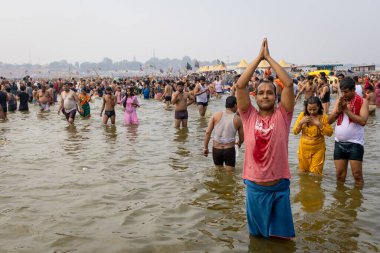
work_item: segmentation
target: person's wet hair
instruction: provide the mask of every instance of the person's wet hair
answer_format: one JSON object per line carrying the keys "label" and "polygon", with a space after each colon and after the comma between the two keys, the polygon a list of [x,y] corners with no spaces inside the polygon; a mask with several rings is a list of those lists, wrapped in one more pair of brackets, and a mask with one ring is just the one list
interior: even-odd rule
{"label": "person's wet hair", "polygon": [[237,103],[236,97],[232,96],[228,96],[226,99],[225,106],[225,108],[233,108]]}
{"label": "person's wet hair", "polygon": [[323,76],[319,79],[326,83],[328,83],[328,81],[326,77],[327,76]]}
{"label": "person's wet hair", "polygon": [[322,115],[323,113],[323,107],[320,99],[316,96],[311,96],[313,97],[309,97],[306,101],[304,108],[304,115],[310,115],[307,109],[307,106],[310,104],[317,104],[318,108],[319,108],[317,113],[318,115]]}
{"label": "person's wet hair", "polygon": [[347,89],[350,90],[355,90],[355,82],[352,78],[348,77],[345,77],[345,78],[341,80],[340,85],[340,89],[343,90]]}

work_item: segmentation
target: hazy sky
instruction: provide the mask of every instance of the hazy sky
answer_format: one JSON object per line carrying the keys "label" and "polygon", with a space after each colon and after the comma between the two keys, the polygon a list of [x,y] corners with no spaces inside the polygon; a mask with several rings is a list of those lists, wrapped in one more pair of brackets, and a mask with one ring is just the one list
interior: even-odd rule
{"label": "hazy sky", "polygon": [[270,52],[276,60],[284,59],[293,63],[304,64],[329,62],[352,63],[380,63],[380,1],[376,0],[287,0],[235,1],[211,0],[136,0],[132,1],[110,0],[0,0],[0,61],[8,63],[34,63],[45,64],[52,61],[65,59],[71,62],[100,61],[106,56],[117,62],[122,59],[144,61],[152,57],[154,51],[157,58],[181,58],[186,55],[201,60],[211,60],[218,59],[228,62],[238,61],[243,58],[250,61],[257,55],[262,38],[267,36]]}

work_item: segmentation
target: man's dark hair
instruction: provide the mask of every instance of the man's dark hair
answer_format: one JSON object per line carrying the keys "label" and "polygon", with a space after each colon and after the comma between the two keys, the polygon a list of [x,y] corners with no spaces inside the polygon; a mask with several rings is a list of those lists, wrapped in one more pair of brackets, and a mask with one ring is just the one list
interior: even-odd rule
{"label": "man's dark hair", "polygon": [[26,89],[26,87],[22,85],[20,88],[21,91],[25,91]]}
{"label": "man's dark hair", "polygon": [[177,83],[177,87],[178,85],[183,86],[184,86],[184,82],[180,81]]}
{"label": "man's dark hair", "polygon": [[232,96],[228,96],[226,99],[225,106],[225,108],[233,108],[237,103],[236,97]]}
{"label": "man's dark hair", "polygon": [[314,80],[315,77],[313,75],[309,75],[307,78],[307,80],[312,80],[310,81]]}
{"label": "man's dark hair", "polygon": [[356,83],[359,82],[358,76],[354,76],[353,79]]}
{"label": "man's dark hair", "polygon": [[273,82],[274,80],[273,76],[268,76],[268,81]]}
{"label": "man's dark hair", "polygon": [[372,85],[368,85],[365,89],[365,90],[374,91],[374,87]]}
{"label": "man's dark hair", "polygon": [[326,83],[328,83],[328,81],[326,77],[327,76],[322,76],[320,79]]}
{"label": "man's dark hair", "polygon": [[347,89],[350,90],[355,90],[355,82],[352,78],[348,77],[345,77],[340,83],[340,89],[343,90]]}
{"label": "man's dark hair", "polygon": [[345,78],[345,75],[341,73],[340,73],[336,76],[339,77]]}
{"label": "man's dark hair", "polygon": [[321,77],[326,77],[326,73],[324,72],[320,72]]}

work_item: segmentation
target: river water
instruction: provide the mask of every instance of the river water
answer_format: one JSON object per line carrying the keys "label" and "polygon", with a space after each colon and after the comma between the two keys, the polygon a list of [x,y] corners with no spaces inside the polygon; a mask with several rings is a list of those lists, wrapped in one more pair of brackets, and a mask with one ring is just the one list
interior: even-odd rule
{"label": "river water", "polygon": [[[140,125],[136,127],[123,126],[122,108],[117,107],[117,126],[103,126],[99,114],[101,101],[97,100],[91,104],[93,117],[88,120],[76,119],[75,126],[68,126],[62,115],[56,115],[57,105],[51,113],[39,113],[36,107],[31,106],[31,111],[25,114],[18,112],[9,115],[10,121],[0,124],[0,252],[118,252],[333,252],[380,252],[380,207],[379,136],[380,110],[368,122],[365,132],[364,190],[353,188],[353,180],[350,172],[345,186],[336,187],[334,166],[332,159],[333,137],[327,139],[326,161],[323,178],[297,174],[297,151],[299,136],[290,135],[289,160],[292,174],[291,187],[292,208],[297,237],[290,241],[271,239],[249,239],[245,214],[245,189],[241,177],[244,149],[239,152],[236,172],[231,173],[215,168],[211,157],[205,158],[201,153],[203,137],[211,113],[224,108],[224,99],[211,102],[205,119],[200,119],[195,105],[189,107],[189,130],[178,130],[173,127],[173,111],[166,111],[158,101],[142,101],[142,106],[138,110]],[[293,123],[302,108],[298,103],[293,118]]]}

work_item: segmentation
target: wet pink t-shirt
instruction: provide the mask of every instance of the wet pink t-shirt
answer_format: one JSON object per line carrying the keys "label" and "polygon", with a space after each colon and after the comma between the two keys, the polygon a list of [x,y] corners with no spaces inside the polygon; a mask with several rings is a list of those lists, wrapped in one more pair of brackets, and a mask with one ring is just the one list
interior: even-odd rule
{"label": "wet pink t-shirt", "polygon": [[291,122],[293,112],[287,112],[280,104],[271,116],[264,117],[260,116],[257,110],[251,104],[246,112],[239,111],[242,119],[244,132],[245,154],[243,168],[243,179],[258,182],[266,182],[284,178],[288,179],[291,177],[288,163],[288,142]]}

